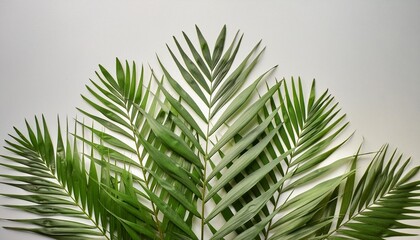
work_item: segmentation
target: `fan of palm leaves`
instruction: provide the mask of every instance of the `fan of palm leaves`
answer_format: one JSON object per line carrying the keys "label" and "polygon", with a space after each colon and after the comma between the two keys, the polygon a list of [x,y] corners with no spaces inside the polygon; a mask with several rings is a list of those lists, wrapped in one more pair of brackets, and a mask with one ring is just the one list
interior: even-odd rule
{"label": "fan of palm leaves", "polygon": [[[74,133],[67,129],[63,135],[59,121],[57,143],[53,144],[44,116],[33,124],[26,123],[26,132],[16,129],[6,147],[10,154],[2,157],[6,160],[2,165],[13,170],[13,174],[3,174],[4,183],[25,190],[26,194],[2,194],[7,197],[23,200],[23,204],[5,205],[37,215],[32,218],[7,220],[20,222],[19,227],[4,227],[9,229],[33,232],[57,239],[380,239],[390,236],[406,236],[402,228],[414,228],[401,220],[419,219],[418,211],[420,182],[412,179],[417,174],[419,167],[407,169],[409,163],[396,153],[388,154],[388,145],[373,154],[363,154],[357,149],[353,155],[337,159],[334,154],[351,138],[345,132],[348,123],[328,91],[317,94],[314,80],[309,91],[304,91],[301,79],[267,81],[276,67],[257,74],[256,66],[264,51],[258,43],[246,53],[244,59],[236,59],[244,36],[238,32],[230,40],[223,26],[212,50],[199,28],[195,27],[198,39],[197,45],[183,32],[181,41],[174,37],[174,46],[168,48],[174,67],[158,58],[159,67],[155,69],[141,67],[116,59],[115,74],[100,66],[97,78],[87,85],[88,94],[81,96],[90,107],[78,110],[91,120],[75,120]],[[369,157],[373,158],[360,177],[356,167],[358,162]]]}

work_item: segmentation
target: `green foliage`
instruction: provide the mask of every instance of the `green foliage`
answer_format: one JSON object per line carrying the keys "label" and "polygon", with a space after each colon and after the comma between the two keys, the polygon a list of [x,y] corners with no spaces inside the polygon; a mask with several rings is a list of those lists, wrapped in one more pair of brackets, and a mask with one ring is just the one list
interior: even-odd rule
{"label": "green foliage", "polygon": [[35,126],[27,123],[26,134],[17,129],[5,147],[11,155],[2,156],[5,161],[1,164],[17,174],[2,175],[6,184],[25,190],[26,194],[2,194],[7,197],[21,200],[25,203],[5,206],[39,215],[33,218],[8,220],[22,223],[19,227],[4,227],[9,229],[33,232],[57,239],[308,239],[382,239],[389,236],[409,236],[398,228],[416,228],[400,221],[418,218],[420,181],[412,180],[420,167],[408,168],[408,160],[388,154],[388,145],[380,149],[360,176],[356,167],[361,160],[371,157],[357,150],[354,155],[336,159],[334,154],[351,138],[344,133],[348,123],[328,91],[317,94],[314,80],[308,93],[304,91],[301,79],[281,80],[271,84],[267,79],[276,67],[259,74],[255,73],[257,63],[264,51],[258,42],[241,60],[236,59],[244,36],[237,33],[229,43],[226,26],[222,29],[212,50],[197,26],[198,44],[194,44],[184,32],[184,44],[174,37],[175,48],[167,47],[178,72],[170,72],[170,66],[158,58],[162,77],[152,69],[148,78],[142,66],[139,73],[135,63],[121,62],[116,58],[115,75],[99,65],[98,79],[86,86],[89,94],[82,96],[91,110],[78,109],[93,123],[75,121],[75,131],[70,133],[67,126],[64,138],[59,123],[57,143],[53,144],[44,116],[41,123],[35,117]]}

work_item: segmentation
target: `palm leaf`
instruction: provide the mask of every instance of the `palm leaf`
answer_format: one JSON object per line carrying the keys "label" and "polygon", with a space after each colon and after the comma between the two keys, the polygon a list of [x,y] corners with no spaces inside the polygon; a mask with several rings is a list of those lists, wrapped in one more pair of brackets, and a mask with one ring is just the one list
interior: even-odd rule
{"label": "palm leaf", "polygon": [[[104,67],[100,67],[105,79],[100,78],[102,83],[108,90],[102,90],[102,96],[92,94],[94,99],[84,98],[86,102],[105,117],[107,121],[113,122],[112,127],[104,121],[97,121],[97,118],[92,118],[111,132],[105,133],[97,128],[89,128],[95,136],[107,143],[107,148],[99,144],[95,144],[90,140],[79,138],[97,151],[105,161],[118,161],[118,165],[113,167],[112,171],[118,175],[124,174],[126,167],[136,168],[143,174],[133,178],[140,184],[136,189],[151,202],[151,206],[148,210],[153,213],[155,225],[159,236],[169,235],[167,228],[171,228],[173,224],[181,228],[183,234],[193,236],[191,231],[184,225],[180,225],[179,219],[185,218],[187,211],[179,215],[170,205],[179,204],[192,211],[192,205],[193,196],[201,196],[196,185],[199,184],[198,177],[193,175],[202,167],[201,163],[195,153],[190,149],[189,142],[184,136],[179,136],[173,133],[171,128],[175,127],[174,122],[186,129],[185,123],[168,118],[169,111],[164,103],[158,98],[161,91],[167,96],[166,90],[161,88],[154,92],[150,89],[151,83],[155,79],[152,74],[148,86],[144,87],[144,75],[142,70],[140,80],[136,79],[135,63],[130,71],[130,66],[127,62],[125,69],[117,58],[116,69],[116,80]],[[158,217],[160,211],[165,215],[171,213],[170,224]],[[195,194],[187,199],[176,193],[187,190]],[[128,221],[122,222],[127,228],[136,224],[136,221]],[[128,142],[119,140],[119,135],[127,136]],[[173,157],[166,154],[169,149],[173,151]],[[83,111],[88,117],[95,116],[93,114]],[[134,154],[134,159],[126,156]],[[174,104],[175,99],[168,99]],[[131,229],[132,234],[138,230]],[[192,173],[193,165],[196,170]],[[190,139],[194,134],[189,134]],[[104,161],[97,158],[98,162]],[[198,215],[196,210],[193,214]],[[191,177],[196,181],[191,181]],[[160,198],[164,200],[158,202]]]}
{"label": "palm leaf", "polygon": [[[303,239],[380,239],[390,236],[406,236],[400,228],[415,228],[399,221],[417,218],[419,181],[412,180],[419,167],[405,173],[409,162],[394,154],[386,161],[387,146],[381,149],[361,177],[355,177],[357,162],[365,155],[358,150],[355,155],[334,159],[334,154],[342,148],[352,135],[344,133],[348,125],[333,96],[326,91],[318,95],[314,80],[309,92],[305,93],[302,79],[266,81],[276,67],[257,74],[257,66],[265,49],[259,42],[245,52],[240,52],[245,36],[237,32],[232,38],[224,25],[212,46],[196,25],[197,42],[182,31],[182,37],[173,37],[174,45],[167,45],[168,53],[178,73],[157,57],[160,72],[150,68],[150,77],[142,66],[139,72],[135,63],[122,62],[116,58],[115,71],[109,71],[102,65],[82,97],[90,108],[78,108],[91,122],[75,120],[77,132],[67,134],[63,142],[59,126],[58,141],[54,149],[44,118],[41,125],[37,119],[33,128],[27,123],[27,134],[16,129],[6,147],[11,153],[1,165],[21,174],[2,174],[8,184],[26,190],[28,194],[2,194],[8,197],[25,201],[24,205],[5,205],[38,215],[38,219],[9,219],[18,222],[23,226],[7,228],[22,231],[30,231],[58,239],[87,238],[128,239]],[[337,171],[341,165],[349,165],[350,170],[343,172]],[[66,219],[58,218],[58,214],[66,215]]]}
{"label": "palm leaf", "polygon": [[[22,175],[1,175],[11,180],[8,184],[19,187],[32,193],[20,195],[10,194],[3,194],[8,197],[22,200],[33,204],[13,205],[6,206],[37,214],[42,218],[14,219],[9,219],[17,222],[34,224],[45,228],[17,227],[8,227],[8,229],[29,231],[58,239],[68,236],[82,238],[100,236],[109,239],[113,233],[101,227],[99,217],[110,218],[100,205],[98,198],[91,198],[86,195],[86,188],[91,188],[99,181],[94,174],[96,166],[91,164],[89,176],[84,167],[84,161],[80,159],[76,147],[72,148],[68,138],[63,142],[60,127],[58,129],[58,143],[55,151],[44,117],[42,117],[42,126],[35,117],[35,127],[31,127],[27,122],[27,129],[30,141],[17,130],[17,136],[11,136],[18,142],[14,143],[9,142],[9,150],[21,157],[17,158],[7,156],[3,157],[16,163],[2,165],[10,168]],[[60,216],[70,216],[73,220],[63,220]],[[79,223],[80,219],[87,220],[86,224]],[[89,191],[95,195],[95,191]],[[16,184],[20,182],[26,184]]]}
{"label": "palm leaf", "polygon": [[332,239],[339,237],[349,237],[359,239],[364,239],[368,237],[373,237],[380,238],[394,236],[409,236],[410,234],[399,232],[398,229],[411,226],[400,223],[401,220],[414,219],[419,219],[419,210],[415,209],[420,205],[417,199],[420,181],[413,181],[412,179],[419,170],[419,166],[414,168],[404,175],[403,172],[407,165],[409,159],[401,163],[402,156],[396,157],[396,151],[387,159],[388,146],[384,145],[378,152],[359,181],[355,184],[353,179],[348,179],[349,183],[344,186],[343,190],[347,197],[342,199],[343,203],[340,212],[342,221],[338,222],[337,226],[330,231],[327,235]]}

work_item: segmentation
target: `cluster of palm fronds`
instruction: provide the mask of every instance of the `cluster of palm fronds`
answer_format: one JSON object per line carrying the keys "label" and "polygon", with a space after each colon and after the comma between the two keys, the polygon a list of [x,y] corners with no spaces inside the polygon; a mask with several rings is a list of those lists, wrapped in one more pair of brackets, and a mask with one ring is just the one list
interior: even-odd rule
{"label": "cluster of palm fronds", "polygon": [[[236,58],[243,39],[238,32],[228,44],[224,26],[212,51],[200,30],[196,28],[199,45],[194,44],[187,35],[183,34],[185,47],[174,37],[176,51],[167,46],[178,72],[174,73],[159,59],[161,77],[151,69],[149,77],[133,63],[116,61],[116,73],[111,75],[102,65],[96,79],[88,86],[89,96],[82,96],[92,110],[79,110],[93,122],[76,120],[75,132],[58,130],[57,143],[53,144],[45,119],[35,119],[35,125],[27,124],[26,132],[16,129],[6,147],[12,154],[5,156],[2,165],[13,170],[2,176],[7,184],[26,190],[26,195],[2,194],[8,197],[23,200],[27,204],[7,206],[39,215],[39,218],[9,219],[23,223],[18,227],[5,227],[9,229],[31,231],[58,239],[231,239],[382,239],[388,236],[406,236],[402,228],[415,228],[400,221],[419,218],[418,214],[420,181],[411,180],[418,172],[419,166],[407,171],[408,161],[388,152],[388,146],[379,149],[362,175],[355,169],[359,159],[371,156],[355,151],[355,155],[333,160],[334,153],[346,143],[350,136],[342,136],[347,123],[330,93],[316,94],[314,81],[308,95],[304,92],[301,80],[275,81],[272,85],[266,79],[274,68],[255,77],[255,67],[263,51],[258,43],[241,61]],[[347,165],[347,170],[340,172],[336,170]]]}

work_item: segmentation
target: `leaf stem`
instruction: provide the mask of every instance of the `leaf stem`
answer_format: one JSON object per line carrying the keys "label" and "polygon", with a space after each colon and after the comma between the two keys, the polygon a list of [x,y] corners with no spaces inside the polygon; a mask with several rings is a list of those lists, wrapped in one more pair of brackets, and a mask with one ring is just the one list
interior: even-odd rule
{"label": "leaf stem", "polygon": [[[382,194],[379,198],[373,201],[369,204],[362,208],[352,216],[349,216],[347,220],[341,223],[340,226],[336,226],[336,228],[325,236],[326,237],[328,237],[337,232],[339,229],[340,228],[344,226],[355,218],[363,212],[373,205],[376,205],[377,202],[380,202],[381,199],[385,197],[386,197],[387,194]],[[389,190],[388,194],[392,193],[392,189],[393,191],[396,187],[394,186],[393,188]]]}
{"label": "leaf stem", "polygon": [[72,195],[67,189],[61,181],[60,182],[58,178],[55,174],[55,170],[49,167],[42,159],[43,159],[39,152],[38,153],[39,157],[44,165],[46,169],[48,169],[53,179],[55,179],[60,187],[73,202],[80,210],[93,224],[100,233],[108,240],[110,240],[110,238],[106,233],[105,231],[104,231],[100,228],[98,223],[92,218]]}
{"label": "leaf stem", "polygon": [[[142,158],[139,151],[140,145],[137,134],[138,134],[132,119],[128,117],[129,115],[130,117],[129,109],[127,101],[125,101],[125,107],[127,114],[128,120],[130,121],[130,124],[133,136],[135,140],[136,148],[136,155],[139,161],[139,164],[144,177],[144,179],[146,186],[151,191],[150,187],[149,180],[146,176],[146,171],[143,164],[142,159]],[[159,223],[158,212],[156,207],[152,200],[151,202],[152,208],[152,209],[157,229],[158,230],[160,239],[164,239],[164,235]]]}
{"label": "leaf stem", "polygon": [[[277,198],[276,198],[273,210],[275,212],[278,207],[278,203],[280,199],[282,188],[283,190],[284,182],[277,191],[278,193]],[[290,155],[290,157],[289,161],[286,161],[287,167],[286,172],[285,170],[284,176],[285,176],[289,173],[290,167],[290,163],[291,163],[294,156],[294,151],[292,151]],[[304,118],[305,122],[301,130],[297,135],[297,137],[295,147],[300,145],[301,134],[306,125],[306,120],[308,119]],[[267,227],[267,230],[264,235],[264,239],[267,240],[268,238],[269,233],[271,229],[272,223],[273,223],[271,218]],[[295,170],[296,171],[299,165],[298,164]]]}
{"label": "leaf stem", "polygon": [[83,207],[78,204],[78,203],[73,197],[67,190],[64,186],[61,185],[61,182],[60,185],[63,189],[70,197],[76,204],[76,205],[88,218],[95,226],[103,235],[107,240],[110,240],[110,237],[100,228],[98,223],[87,213]]}
{"label": "leaf stem", "polygon": [[[278,194],[274,204],[273,212],[277,210],[279,201],[280,199],[282,189],[284,184],[281,184],[280,188],[276,191],[278,191]],[[272,219],[271,218],[268,224],[266,232],[264,234],[264,239],[268,240],[269,231],[270,233],[272,223]],[[289,170],[290,170],[289,165],[288,163],[288,165],[284,175],[285,176],[287,175]],[[290,161],[290,163],[292,159],[291,157]]]}
{"label": "leaf stem", "polygon": [[[207,182],[208,180],[206,174],[207,176],[207,163],[209,159],[209,154],[208,156],[209,150],[209,141],[210,123],[211,109],[209,106],[208,108],[207,126],[206,133],[206,143],[204,159],[203,180],[202,198],[201,215],[201,239],[204,240],[204,236],[205,216],[205,201]],[[213,101],[212,100],[212,96],[210,93],[209,102]],[[210,89],[212,89],[212,81],[210,84]]]}

